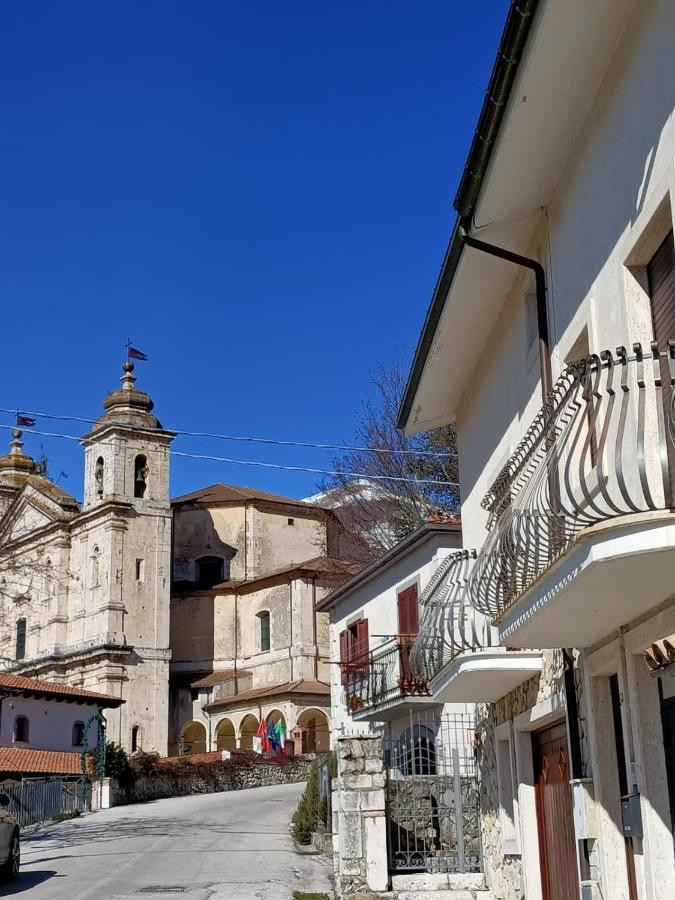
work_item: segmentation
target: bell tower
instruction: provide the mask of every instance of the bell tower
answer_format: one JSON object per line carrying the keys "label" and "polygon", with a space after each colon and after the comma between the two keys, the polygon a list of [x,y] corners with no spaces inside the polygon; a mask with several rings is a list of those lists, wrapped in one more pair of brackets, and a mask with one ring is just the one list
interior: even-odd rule
{"label": "bell tower", "polygon": [[77,550],[85,601],[87,630],[86,639],[111,641],[122,648],[123,666],[109,668],[97,688],[124,698],[125,704],[108,715],[108,738],[125,746],[167,753],[168,714],[171,511],[169,495],[169,447],[175,435],[164,429],[153,413],[154,404],[149,395],[137,388],[133,361],[124,362],[120,388],[107,396],[102,404],[105,411],[82,441],[85,449],[84,501],[80,517],[81,529]]}

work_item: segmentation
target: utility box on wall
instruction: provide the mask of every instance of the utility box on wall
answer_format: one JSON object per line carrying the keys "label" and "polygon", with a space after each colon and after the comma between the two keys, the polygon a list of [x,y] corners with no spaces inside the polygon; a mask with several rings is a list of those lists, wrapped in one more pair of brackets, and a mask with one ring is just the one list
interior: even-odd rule
{"label": "utility box on wall", "polygon": [[635,792],[621,797],[621,802],[623,833],[625,837],[635,838],[639,838],[643,837],[642,819],[639,792]]}
{"label": "utility box on wall", "polygon": [[595,797],[593,780],[589,778],[573,779],[570,783],[572,790],[574,827],[576,840],[596,840],[598,835]]}

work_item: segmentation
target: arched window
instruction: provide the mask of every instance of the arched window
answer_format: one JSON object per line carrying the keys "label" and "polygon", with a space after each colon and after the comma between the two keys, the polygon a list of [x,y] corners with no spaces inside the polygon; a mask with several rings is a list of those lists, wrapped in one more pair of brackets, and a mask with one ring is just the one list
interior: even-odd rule
{"label": "arched window", "polygon": [[19,660],[24,658],[26,654],[26,618],[21,618],[17,620],[16,627],[16,635],[15,658]]}
{"label": "arched window", "polygon": [[103,498],[104,475],[104,461],[102,457],[99,457],[96,462],[94,474],[95,488],[96,495],[100,498]]}
{"label": "arched window", "polygon": [[94,545],[91,556],[91,587],[97,587],[100,582],[100,550],[98,546]]}
{"label": "arched window", "polygon": [[22,715],[20,715],[15,718],[14,727],[14,742],[28,742],[29,738],[29,721],[27,717]]}
{"label": "arched window", "polygon": [[84,722],[80,721],[76,721],[73,726],[72,733],[72,742],[73,746],[83,746],[84,742],[85,731],[85,727]]}
{"label": "arched window", "polygon": [[421,725],[416,725],[411,729],[406,729],[398,740],[395,750],[395,765],[403,775],[431,775],[436,774],[436,757],[435,738],[433,732],[428,728]]}
{"label": "arched window", "polygon": [[136,752],[139,748],[140,744],[140,726],[136,725],[132,726],[131,739],[131,751],[132,753]]}
{"label": "arched window", "polygon": [[265,611],[258,613],[259,625],[259,648],[261,652],[270,650],[271,643],[270,626],[270,615],[269,611]]}
{"label": "arched window", "polygon": [[144,498],[147,486],[147,480],[149,472],[147,464],[147,458],[143,455],[138,455],[135,460],[134,471],[134,498]]}
{"label": "arched window", "polygon": [[229,563],[227,576],[225,572],[225,560],[219,557],[209,556],[205,556],[196,560],[198,577],[198,586],[202,588],[209,588],[226,580],[229,576]]}

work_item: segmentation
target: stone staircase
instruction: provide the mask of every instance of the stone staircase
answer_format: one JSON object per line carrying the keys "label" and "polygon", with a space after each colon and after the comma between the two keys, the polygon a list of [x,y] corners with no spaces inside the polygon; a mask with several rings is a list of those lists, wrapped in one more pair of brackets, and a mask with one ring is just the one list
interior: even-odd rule
{"label": "stone staircase", "polygon": [[480,874],[421,874],[397,875],[392,877],[392,887],[391,896],[397,900],[495,900],[494,895],[486,888],[484,875]]}

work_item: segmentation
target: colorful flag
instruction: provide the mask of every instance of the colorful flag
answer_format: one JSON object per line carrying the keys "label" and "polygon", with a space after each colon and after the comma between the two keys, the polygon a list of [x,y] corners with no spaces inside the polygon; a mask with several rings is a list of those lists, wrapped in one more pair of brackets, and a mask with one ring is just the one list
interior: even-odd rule
{"label": "colorful flag", "polygon": [[278,751],[279,745],[276,729],[274,722],[269,721],[267,728],[267,738],[270,745],[270,749],[274,752]]}
{"label": "colorful flag", "polygon": [[281,719],[277,723],[276,728],[276,732],[279,745],[282,752],[285,750],[286,738],[286,734],[284,725]]}
{"label": "colorful flag", "polygon": [[268,749],[267,744],[266,729],[265,722],[261,721],[258,729],[256,735],[253,740],[253,751],[259,754],[264,753]]}
{"label": "colorful flag", "polygon": [[148,361],[148,356],[143,352],[136,348],[129,346],[128,349],[128,357],[135,360],[142,361]]}
{"label": "colorful flag", "polygon": [[16,423],[17,427],[31,427],[35,426],[37,421],[35,418],[27,416],[21,414],[17,414],[16,419]]}

